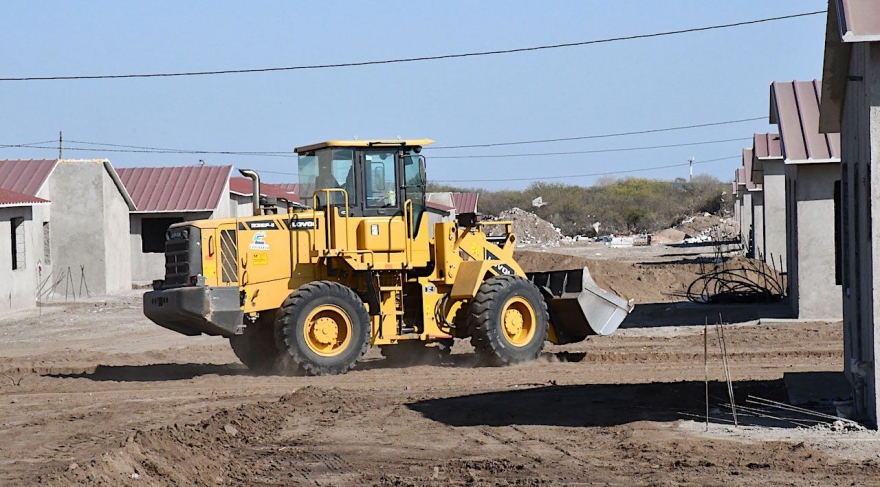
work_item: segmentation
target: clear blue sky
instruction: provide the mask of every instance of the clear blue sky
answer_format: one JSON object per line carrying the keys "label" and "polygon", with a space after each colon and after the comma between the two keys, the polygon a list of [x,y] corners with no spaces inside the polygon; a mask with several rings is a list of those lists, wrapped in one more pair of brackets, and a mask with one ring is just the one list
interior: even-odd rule
{"label": "clear blue sky", "polygon": [[[433,138],[439,146],[591,135],[767,116],[771,81],[821,78],[825,16],[816,16],[772,23],[661,38],[506,55],[339,69],[161,79],[0,82],[0,145],[57,139],[59,129],[67,140],[204,150],[283,151],[321,140],[347,138]],[[0,77],[107,74],[247,68],[350,62],[524,47],[647,33],[733,22],[825,9],[826,0],[773,1],[572,0],[568,1],[320,2],[117,2],[4,2],[0,9]],[[529,182],[478,182],[495,178],[530,178],[629,170],[739,155],[746,142],[623,153],[488,159],[435,159],[430,156],[576,151],[671,144],[737,138],[774,129],[765,120],[719,127],[618,138],[481,149],[426,150],[430,180],[469,180],[458,185],[492,188],[524,188]],[[65,151],[65,158],[108,158],[118,167],[197,164],[199,159],[267,171],[296,173],[295,159],[215,155],[114,153],[95,151]],[[696,165],[695,171],[730,180],[739,160]],[[54,158],[58,151],[0,147],[0,158]],[[642,172],[634,175],[668,179],[688,174],[686,167]],[[295,180],[295,176],[264,173],[265,181]],[[589,186],[596,176],[561,180]]]}

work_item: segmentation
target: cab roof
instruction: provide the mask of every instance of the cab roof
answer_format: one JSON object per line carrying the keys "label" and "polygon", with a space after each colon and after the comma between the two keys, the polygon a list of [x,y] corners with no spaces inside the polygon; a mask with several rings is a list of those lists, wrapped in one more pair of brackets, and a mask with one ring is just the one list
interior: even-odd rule
{"label": "cab roof", "polygon": [[332,140],[299,147],[295,148],[295,152],[299,153],[306,152],[332,147],[358,148],[381,147],[404,147],[425,146],[433,143],[434,141],[430,139],[410,139],[398,140],[376,139],[374,140]]}

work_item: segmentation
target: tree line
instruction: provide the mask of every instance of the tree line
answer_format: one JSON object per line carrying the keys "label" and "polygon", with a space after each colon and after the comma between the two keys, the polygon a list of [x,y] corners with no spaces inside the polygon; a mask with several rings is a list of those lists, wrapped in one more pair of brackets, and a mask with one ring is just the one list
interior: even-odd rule
{"label": "tree line", "polygon": [[[461,188],[447,185],[429,184],[428,190],[432,192],[480,192],[479,211],[485,215],[496,216],[506,210],[516,207],[532,212],[556,226],[565,234],[594,236],[593,223],[600,223],[599,234],[639,232],[655,232],[675,225],[689,216],[700,213],[729,214],[732,204],[729,183],[708,175],[695,175],[690,182],[680,177],[672,181],[631,177],[624,178],[604,177],[588,187],[560,183],[534,182],[523,190],[494,190]],[[532,205],[540,197],[543,205]]]}

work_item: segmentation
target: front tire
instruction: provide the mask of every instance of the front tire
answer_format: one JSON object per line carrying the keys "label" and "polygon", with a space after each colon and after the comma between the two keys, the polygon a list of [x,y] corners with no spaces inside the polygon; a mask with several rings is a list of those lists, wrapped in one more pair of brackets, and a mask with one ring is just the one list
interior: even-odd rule
{"label": "front tire", "polygon": [[549,319],[545,301],[537,288],[529,280],[516,276],[495,276],[483,282],[471,304],[471,343],[482,358],[491,365],[511,365],[536,359],[542,352],[546,338]]}
{"label": "front tire", "polygon": [[[230,344],[233,351],[242,363],[251,371],[258,374],[269,374],[275,371],[276,365],[280,355],[274,341],[272,313],[261,316],[255,323],[246,323],[242,334],[229,337]],[[263,316],[269,316],[268,320]]]}
{"label": "front tire", "polygon": [[369,317],[362,301],[351,289],[338,283],[329,281],[318,281],[301,286],[285,300],[276,317],[275,324],[275,343],[285,358],[310,375],[331,375],[342,374],[353,368],[369,347],[371,330]]}

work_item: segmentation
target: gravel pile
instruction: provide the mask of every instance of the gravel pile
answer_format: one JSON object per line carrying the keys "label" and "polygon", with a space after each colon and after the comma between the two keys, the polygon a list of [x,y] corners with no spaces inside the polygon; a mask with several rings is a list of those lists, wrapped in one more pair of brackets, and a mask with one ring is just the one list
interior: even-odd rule
{"label": "gravel pile", "polygon": [[[517,245],[537,245],[542,246],[557,247],[564,238],[560,230],[550,223],[540,218],[536,215],[530,212],[515,207],[505,211],[493,218],[493,221],[513,221],[513,231],[517,238]],[[503,230],[499,228],[491,230],[489,235],[500,234]]]}

